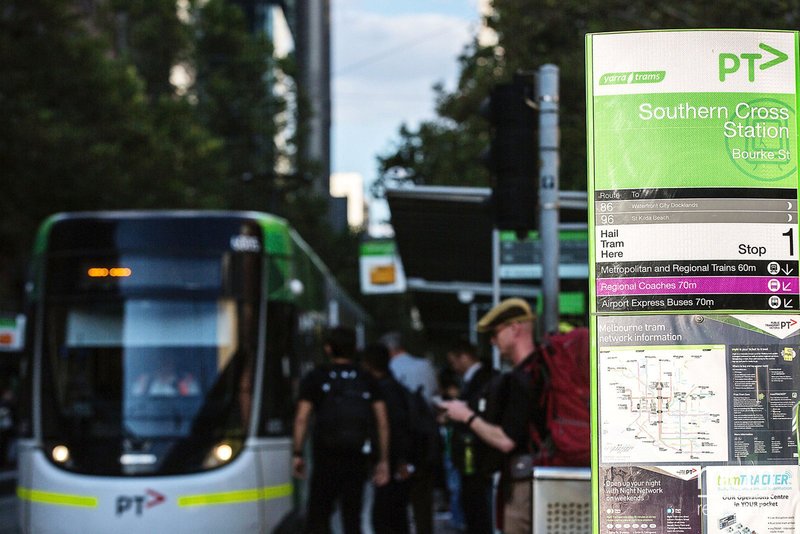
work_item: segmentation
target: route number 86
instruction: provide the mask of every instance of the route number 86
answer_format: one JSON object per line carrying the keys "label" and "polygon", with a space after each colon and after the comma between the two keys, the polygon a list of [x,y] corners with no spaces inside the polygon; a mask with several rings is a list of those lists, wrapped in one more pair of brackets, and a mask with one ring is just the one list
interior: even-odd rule
{"label": "route number 86", "polygon": [[599,206],[599,210],[601,213],[604,212],[609,212],[613,211],[613,204],[611,203],[600,203]]}

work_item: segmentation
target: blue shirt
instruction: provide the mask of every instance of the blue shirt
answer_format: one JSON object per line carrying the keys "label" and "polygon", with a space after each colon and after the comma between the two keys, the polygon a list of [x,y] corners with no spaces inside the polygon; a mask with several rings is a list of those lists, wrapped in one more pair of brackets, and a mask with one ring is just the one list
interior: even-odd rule
{"label": "blue shirt", "polygon": [[429,361],[423,358],[418,358],[406,353],[402,353],[391,358],[390,363],[390,369],[395,378],[409,390],[415,392],[422,386],[422,394],[429,404],[432,402],[432,396],[438,392],[438,384],[435,370]]}

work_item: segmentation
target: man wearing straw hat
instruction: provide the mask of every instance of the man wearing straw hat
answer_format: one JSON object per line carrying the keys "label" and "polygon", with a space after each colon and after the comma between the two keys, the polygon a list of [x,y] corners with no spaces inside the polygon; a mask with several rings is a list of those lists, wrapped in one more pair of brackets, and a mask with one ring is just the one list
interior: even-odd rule
{"label": "man wearing straw hat", "polygon": [[505,455],[505,464],[501,477],[502,510],[503,531],[508,534],[529,534],[531,530],[531,469],[532,461],[529,425],[533,424],[543,432],[545,427],[544,414],[533,409],[533,399],[539,398],[541,389],[540,380],[534,381],[532,375],[535,369],[532,363],[536,355],[536,346],[534,340],[534,316],[528,303],[521,298],[511,298],[501,302],[480,319],[477,325],[477,331],[491,335],[491,343],[497,347],[502,358],[513,366],[496,384],[492,397],[496,398],[496,407],[488,411],[477,413],[462,401],[450,401],[442,403],[448,418],[465,424],[482,440]]}

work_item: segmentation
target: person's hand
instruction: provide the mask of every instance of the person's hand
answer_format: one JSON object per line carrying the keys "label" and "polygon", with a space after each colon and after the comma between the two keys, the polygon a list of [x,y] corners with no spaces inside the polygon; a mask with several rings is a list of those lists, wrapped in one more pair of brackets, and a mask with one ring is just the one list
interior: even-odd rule
{"label": "person's hand", "polygon": [[464,401],[458,400],[453,400],[451,401],[444,401],[438,405],[443,408],[445,417],[450,420],[458,422],[466,422],[470,416],[474,413],[467,405]]}
{"label": "person's hand", "polygon": [[441,396],[435,395],[432,398],[432,403],[435,414],[435,418],[438,424],[443,425],[448,423],[446,415],[446,411],[443,405],[443,400]]}
{"label": "person's hand", "polygon": [[376,466],[374,471],[373,480],[374,484],[379,487],[386,485],[390,480],[390,475],[389,466],[387,461],[380,461]]}
{"label": "person's hand", "polygon": [[305,479],[306,475],[305,468],[305,462],[303,458],[299,456],[293,456],[292,463],[292,476],[299,479]]}
{"label": "person's hand", "polygon": [[409,468],[409,464],[405,463],[399,464],[396,472],[395,477],[400,480],[407,480],[411,475],[411,471]]}

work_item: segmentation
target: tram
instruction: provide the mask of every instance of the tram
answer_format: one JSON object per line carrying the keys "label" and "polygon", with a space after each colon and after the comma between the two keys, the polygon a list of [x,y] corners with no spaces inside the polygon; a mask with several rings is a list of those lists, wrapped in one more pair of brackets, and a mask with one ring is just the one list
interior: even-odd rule
{"label": "tram", "polygon": [[345,294],[316,255],[283,218],[251,212],[97,212],[58,214],[43,223],[36,239],[26,291],[29,353],[23,366],[18,455],[19,524],[24,533],[244,533],[292,531],[302,492],[291,476],[291,427],[297,379],[314,363],[326,326],[352,325],[362,340],[370,318]]}

